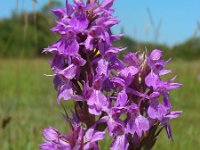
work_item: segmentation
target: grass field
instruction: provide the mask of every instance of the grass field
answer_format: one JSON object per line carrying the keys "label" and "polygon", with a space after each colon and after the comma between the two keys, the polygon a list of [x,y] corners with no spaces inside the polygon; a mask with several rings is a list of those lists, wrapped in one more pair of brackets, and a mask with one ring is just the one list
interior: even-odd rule
{"label": "grass field", "polygon": [[[38,149],[38,145],[42,142],[41,130],[46,127],[50,126],[55,127],[62,131],[66,131],[67,127],[66,123],[62,117],[62,109],[56,103],[56,91],[53,89],[52,78],[42,75],[50,73],[49,65],[47,59],[17,60],[19,59],[0,59],[0,121],[6,123],[7,118],[11,117],[10,123],[0,127],[0,150],[31,150]],[[181,117],[171,122],[174,137],[174,141],[169,141],[164,130],[161,134],[154,149],[157,150],[196,150],[200,148],[200,61],[193,61],[189,62],[183,61],[175,61],[168,66],[173,69],[178,76],[176,81],[183,83],[183,87],[172,92],[171,98],[174,109],[183,110]],[[108,149],[109,145],[107,141],[103,145],[103,149]]]}

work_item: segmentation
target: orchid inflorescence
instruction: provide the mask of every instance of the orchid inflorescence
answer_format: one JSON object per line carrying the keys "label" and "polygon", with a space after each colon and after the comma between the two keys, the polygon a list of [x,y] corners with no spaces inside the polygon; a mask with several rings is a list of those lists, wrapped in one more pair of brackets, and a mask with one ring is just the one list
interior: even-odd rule
{"label": "orchid inflorescence", "polygon": [[87,2],[80,0],[74,0],[74,4],[69,4],[67,0],[65,8],[52,9],[52,11],[58,18],[56,26],[50,30],[57,33],[62,37],[54,44],[45,49],[44,52],[53,54],[53,59],[51,65],[53,71],[55,89],[58,91],[58,105],[62,100],[69,101],[74,101],[74,110],[70,118],[66,110],[65,119],[69,124],[71,133],[67,134],[60,133],[58,130],[51,127],[43,130],[44,138],[44,143],[40,145],[40,149],[45,150],[94,150],[99,149],[98,141],[103,140],[107,134],[112,137],[111,150],[136,150],[143,149],[148,150],[153,147],[159,134],[163,128],[165,128],[169,139],[173,139],[169,123],[171,119],[176,118],[180,115],[181,111],[173,111],[169,99],[169,91],[181,86],[181,84],[173,82],[174,78],[166,81],[162,81],[162,76],[171,72],[171,70],[164,69],[169,61],[162,60],[163,51],[155,49],[150,53],[129,53],[124,56],[124,60],[118,59],[118,53],[126,48],[112,46],[114,41],[120,40],[121,35],[113,35],[110,28],[119,22],[111,15],[114,11],[112,7],[114,0],[105,0],[98,2],[95,0],[87,0]]}

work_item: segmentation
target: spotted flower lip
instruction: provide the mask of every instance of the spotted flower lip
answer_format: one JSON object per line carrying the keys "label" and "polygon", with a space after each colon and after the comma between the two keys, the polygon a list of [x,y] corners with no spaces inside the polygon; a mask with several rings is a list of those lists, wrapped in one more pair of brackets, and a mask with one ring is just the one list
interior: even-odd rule
{"label": "spotted flower lip", "polygon": [[108,102],[107,98],[103,95],[103,93],[98,90],[93,90],[90,97],[87,102],[89,108],[89,112],[92,114],[97,115],[99,115],[103,112],[101,111],[105,111],[106,110],[108,106]]}
{"label": "spotted flower lip", "polygon": [[44,130],[43,129],[43,133],[46,139],[49,140],[57,140],[59,135],[59,131],[58,133],[57,129],[55,129],[51,127],[49,128],[48,128]]}
{"label": "spotted flower lip", "polygon": [[75,5],[74,15],[70,21],[69,24],[72,26],[74,26],[74,30],[80,32],[84,31],[88,26],[89,24],[89,22],[86,16],[86,11],[84,9],[84,5],[83,7],[82,3],[77,3],[76,7]]}
{"label": "spotted flower lip", "polygon": [[86,143],[84,147],[85,149],[96,148],[98,147],[96,144],[97,141],[104,139],[105,133],[103,132],[99,132],[101,131],[96,132],[94,128],[91,128],[87,130],[85,135],[84,138],[84,142]]}
{"label": "spotted flower lip", "polygon": [[70,147],[71,147],[69,143],[64,140],[63,140],[62,136],[64,135],[60,134],[58,130],[50,127],[51,128],[48,128],[44,130],[43,129],[44,138],[45,136],[44,141],[45,143],[40,145],[40,149],[43,150],[49,150],[64,149],[70,149]]}
{"label": "spotted flower lip", "polygon": [[115,137],[114,141],[113,141],[110,149],[113,150],[121,150],[124,149],[122,150],[126,149],[124,150],[128,149],[129,145],[129,143],[128,143],[126,135],[123,135]]}
{"label": "spotted flower lip", "polygon": [[[131,52],[125,55],[123,59],[119,59],[118,54],[127,48],[114,46],[114,42],[119,40],[122,35],[114,35],[111,31],[111,27],[120,22],[112,15],[114,11],[112,7],[114,0],[104,0],[100,1],[94,0],[73,0],[73,5],[66,1],[66,7],[53,9],[52,12],[57,17],[56,24],[50,31],[60,35],[58,41],[44,50],[45,53],[50,53],[54,56],[51,64],[54,80],[54,86],[57,92],[57,102],[63,106],[65,112],[64,119],[68,122],[70,129],[69,134],[63,134],[54,128],[50,127],[43,130],[43,144],[39,145],[41,150],[99,150],[99,141],[105,139],[106,131],[112,139],[110,150],[117,150],[140,149],[145,147],[145,149],[151,149],[155,142],[162,128],[165,128],[169,139],[173,139],[169,121],[180,116],[181,111],[173,111],[170,99],[170,91],[182,86],[182,84],[174,82],[175,78],[163,80],[162,76],[173,72],[165,67],[170,61],[162,59],[164,51],[156,49],[149,52]],[[70,111],[72,115],[68,115],[69,111],[65,109],[64,102],[73,101],[74,105],[73,110]]]}
{"label": "spotted flower lip", "polygon": [[134,117],[132,117],[127,124],[127,129],[129,133],[133,134],[135,133],[140,137],[142,136],[142,132],[145,131],[147,131],[149,128],[149,122],[144,116],[140,115]]}

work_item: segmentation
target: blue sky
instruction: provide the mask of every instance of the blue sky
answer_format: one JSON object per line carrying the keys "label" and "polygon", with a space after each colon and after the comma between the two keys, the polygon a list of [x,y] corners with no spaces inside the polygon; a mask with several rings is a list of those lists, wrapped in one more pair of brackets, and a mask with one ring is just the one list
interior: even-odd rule
{"label": "blue sky", "polygon": [[[121,23],[112,29],[116,33],[120,33],[123,26],[124,34],[129,36],[138,40],[147,41],[156,41],[154,32],[161,19],[161,25],[159,31],[158,42],[167,44],[171,46],[176,43],[180,43],[184,41],[190,37],[193,36],[194,32],[197,27],[197,21],[200,20],[200,0],[115,0],[114,6],[116,9],[115,16],[117,16]],[[15,10],[17,6],[16,2],[18,1],[18,11],[25,10],[29,11],[33,10],[32,0],[4,0],[3,3],[1,1],[0,10],[0,18],[10,17],[12,10]],[[36,0],[39,2],[35,5],[36,9],[40,9],[44,4],[48,2],[48,0]],[[153,17],[154,23],[154,28],[152,25],[147,12],[147,9],[149,9]],[[200,36],[200,30],[198,34]]]}

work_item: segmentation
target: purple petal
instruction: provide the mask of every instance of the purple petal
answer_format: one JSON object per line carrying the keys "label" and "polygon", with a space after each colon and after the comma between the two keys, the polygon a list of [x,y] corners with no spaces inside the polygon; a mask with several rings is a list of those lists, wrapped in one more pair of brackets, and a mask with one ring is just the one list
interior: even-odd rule
{"label": "purple petal", "polygon": [[102,31],[102,38],[106,43],[107,44],[110,46],[112,46],[110,39],[110,34],[108,32],[104,31],[103,33]]}
{"label": "purple petal", "polygon": [[101,3],[101,7],[102,7],[108,10],[111,6],[112,7],[114,0],[103,0],[102,5]]}
{"label": "purple petal", "polygon": [[127,150],[129,145],[127,138],[125,135],[123,135],[115,137],[115,139],[113,141],[110,149],[113,150]]}
{"label": "purple petal", "polygon": [[105,97],[101,91],[97,90],[93,90],[93,91],[90,97],[87,102],[87,103],[89,107],[89,112],[93,114],[98,115],[102,113],[100,112],[107,110],[108,104],[107,98]]}
{"label": "purple petal", "polygon": [[133,66],[128,66],[130,67],[127,67],[120,71],[120,76],[124,77],[122,78],[126,78],[129,76],[127,75],[133,76],[137,74],[139,70],[137,70],[139,69]]}
{"label": "purple petal", "polygon": [[64,18],[65,12],[65,10],[63,9],[58,8],[50,10],[60,19]]}
{"label": "purple petal", "polygon": [[91,140],[93,135],[95,131],[94,128],[89,128],[86,132],[84,137],[85,139],[85,141],[90,141]]}
{"label": "purple petal", "polygon": [[76,40],[75,36],[73,32],[69,32],[66,36],[63,36],[63,41],[61,41],[61,45],[59,46],[61,46],[61,50],[64,54],[68,55],[72,55],[77,54],[79,49],[79,45],[77,41]]}
{"label": "purple petal", "polygon": [[169,108],[164,106],[165,105],[159,104],[157,109],[158,113],[158,119],[161,121],[167,113],[167,112]]}
{"label": "purple petal", "polygon": [[169,95],[167,94],[166,93],[163,97],[163,103],[165,107],[170,108],[171,108],[171,104],[169,99]]}
{"label": "purple petal", "polygon": [[56,140],[58,139],[59,133],[60,132],[56,131],[58,130],[51,127],[50,127],[48,128],[47,128],[43,130],[43,134],[47,140],[51,141]]}
{"label": "purple petal", "polygon": [[161,70],[159,73],[160,76],[165,75],[172,72],[172,70],[171,70],[163,69],[165,70]]}
{"label": "purple petal", "polygon": [[85,41],[84,44],[85,44],[85,48],[89,50],[93,50],[94,48],[93,41],[93,37],[89,35]]}
{"label": "purple petal", "polygon": [[102,109],[97,105],[89,105],[88,109],[89,107],[89,112],[92,114],[96,115],[100,115],[102,111]]}
{"label": "purple petal", "polygon": [[167,134],[169,139],[173,139],[171,129],[169,124],[166,124],[165,127]]}
{"label": "purple petal", "polygon": [[98,75],[94,77],[93,81],[93,85],[94,89],[99,90],[102,88],[103,79],[102,76],[98,76]]}
{"label": "purple petal", "polygon": [[114,87],[113,88],[113,84],[110,79],[111,78],[107,78],[103,81],[102,88],[103,90],[108,91],[112,90]]}
{"label": "purple petal", "polygon": [[110,136],[119,135],[123,134],[125,129],[125,123],[122,121],[116,118],[114,120],[113,116],[110,116],[109,114],[107,122],[108,128],[108,132]]}
{"label": "purple petal", "polygon": [[166,90],[170,90],[181,87],[183,85],[179,83],[169,83],[168,85],[167,83]]}
{"label": "purple petal", "polygon": [[73,95],[73,91],[71,87],[70,83],[66,84],[65,84],[61,86],[58,92],[58,102],[59,104],[62,98],[65,100],[67,100],[71,99],[71,95]]}
{"label": "purple petal", "polygon": [[114,56],[108,59],[111,59],[109,60],[111,63],[111,68],[116,70],[120,70],[124,68],[125,68],[125,66],[123,62],[119,59],[116,57]]}
{"label": "purple petal", "polygon": [[158,117],[158,111],[156,107],[157,106],[150,105],[147,112],[149,117],[153,119],[159,118]]}
{"label": "purple petal", "polygon": [[135,123],[135,118],[131,118],[128,122],[127,124],[127,128],[126,126],[128,132],[132,134],[133,134],[137,131],[135,130],[139,130],[138,129]]}
{"label": "purple petal", "polygon": [[72,5],[68,3],[68,0],[66,0],[66,7],[67,15],[70,16],[71,16],[71,15],[73,12],[74,11]]}
{"label": "purple petal", "polygon": [[162,52],[163,51],[159,50],[156,49],[152,51],[150,55],[150,58],[155,61],[155,60],[159,60],[162,56]]}
{"label": "purple petal", "polygon": [[89,21],[88,20],[86,16],[86,13],[81,6],[76,6],[79,8],[76,8],[74,15],[70,22],[70,25],[74,27],[75,31],[80,32],[84,31],[88,26]]}
{"label": "purple petal", "polygon": [[76,76],[77,66],[76,66],[73,64],[70,65],[66,68],[65,69],[58,72],[58,76],[59,74],[62,78],[67,79],[72,79]]}
{"label": "purple petal", "polygon": [[51,142],[47,142],[45,143],[40,145],[40,150],[53,150],[57,149],[57,145]]}
{"label": "purple petal", "polygon": [[139,131],[147,131],[149,128],[149,122],[144,116],[140,115],[135,119],[135,123],[138,129],[137,131],[136,129],[136,133],[139,133],[138,136],[141,137],[141,135]]}
{"label": "purple petal", "polygon": [[124,56],[124,60],[128,65],[138,67],[139,66],[139,62],[137,57],[134,53],[130,53]]}
{"label": "purple petal", "polygon": [[111,82],[113,82],[115,88],[118,88],[123,89],[125,86],[125,81],[121,78],[115,77],[117,78],[113,78],[112,77]]}
{"label": "purple petal", "polygon": [[114,106],[116,107],[121,106],[125,106],[125,105],[127,101],[128,97],[125,91],[126,90],[123,90],[119,92],[117,98],[117,99]]}
{"label": "purple petal", "polygon": [[91,142],[94,142],[104,139],[105,133],[103,132],[95,132],[93,135],[92,140],[91,138]]}
{"label": "purple petal", "polygon": [[113,26],[114,25],[119,23],[119,21],[117,20],[113,17],[114,18],[110,17],[109,20],[105,21],[104,22],[104,26],[109,27],[109,28]]}
{"label": "purple petal", "polygon": [[165,117],[169,119],[173,119],[179,117],[182,112],[183,111],[171,111],[170,114],[166,115]]}
{"label": "purple petal", "polygon": [[145,77],[145,82],[148,87],[154,87],[152,88],[156,89],[158,84],[159,84],[160,80],[159,76],[157,75],[152,71]]}
{"label": "purple petal", "polygon": [[97,65],[96,71],[98,75],[102,75],[107,76],[108,72],[108,62],[104,59],[100,59],[98,62],[98,67]]}
{"label": "purple petal", "polygon": [[65,58],[63,56],[56,54],[54,57],[53,61],[51,63],[51,67],[54,72],[60,71],[60,70],[64,69],[65,64],[64,60]]}
{"label": "purple petal", "polygon": [[158,92],[154,92],[150,94],[149,99],[153,99],[152,100],[156,99],[160,97],[160,93]]}
{"label": "purple petal", "polygon": [[76,101],[85,101],[85,100],[82,96],[78,95],[70,94],[71,98],[72,99]]}
{"label": "purple petal", "polygon": [[106,57],[109,57],[107,58],[114,56],[120,52],[126,49],[125,47],[110,47],[105,53]]}
{"label": "purple petal", "polygon": [[74,55],[72,58],[71,63],[75,64],[77,66],[84,66],[86,64],[86,60],[84,59],[79,55]]}

